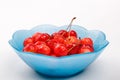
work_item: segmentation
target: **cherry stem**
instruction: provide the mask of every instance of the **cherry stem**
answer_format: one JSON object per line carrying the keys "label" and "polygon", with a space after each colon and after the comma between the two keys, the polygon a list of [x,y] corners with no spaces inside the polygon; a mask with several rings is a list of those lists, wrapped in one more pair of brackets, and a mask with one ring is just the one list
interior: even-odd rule
{"label": "cherry stem", "polygon": [[81,37],[79,37],[79,40],[81,40]]}
{"label": "cherry stem", "polygon": [[76,18],[75,16],[71,21],[69,25],[68,26],[69,30],[68,31],[68,37],[70,37],[70,34],[71,26],[73,22]]}
{"label": "cherry stem", "polygon": [[[66,28],[66,32],[68,30],[68,32],[71,30],[71,26],[73,22],[76,19],[76,17],[73,17],[69,25],[68,25],[68,27]],[[62,34],[62,37],[65,33]],[[68,29],[69,29],[69,30]],[[70,34],[69,34],[70,35]]]}
{"label": "cherry stem", "polygon": [[73,22],[76,18],[77,17],[73,17],[71,21],[66,30],[70,29],[68,30],[70,31],[71,30],[71,26]]}

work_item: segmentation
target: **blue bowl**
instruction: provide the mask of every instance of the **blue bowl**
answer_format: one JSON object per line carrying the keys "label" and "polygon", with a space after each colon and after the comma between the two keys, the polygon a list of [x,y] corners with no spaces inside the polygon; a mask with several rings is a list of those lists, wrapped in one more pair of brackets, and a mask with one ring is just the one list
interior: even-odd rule
{"label": "blue bowl", "polygon": [[23,43],[24,39],[32,35],[36,32],[46,32],[50,34],[57,31],[61,29],[66,29],[67,27],[68,26],[55,27],[57,26],[49,25],[40,25],[35,27],[30,30],[19,30],[14,33],[11,40],[9,40],[9,43],[11,46],[22,60],[29,66],[36,71],[40,73],[45,75],[57,77],[61,77],[70,76],[75,74],[83,70],[89,66],[99,55],[109,43],[106,39],[106,37],[104,33],[98,30],[88,30],[80,26],[76,25],[72,25],[72,29],[73,29],[77,32],[79,37],[84,38],[84,37],[88,37],[92,38],[92,39],[94,43],[94,50],[96,51],[92,52],[83,54],[76,54],[68,56],[60,57],[56,57],[48,56],[40,54],[36,54],[29,52],[24,52],[22,51],[23,47]]}

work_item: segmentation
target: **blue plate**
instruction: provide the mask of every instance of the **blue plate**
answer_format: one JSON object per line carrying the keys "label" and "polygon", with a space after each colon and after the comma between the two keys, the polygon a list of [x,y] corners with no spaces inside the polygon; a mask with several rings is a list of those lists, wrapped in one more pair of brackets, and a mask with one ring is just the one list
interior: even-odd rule
{"label": "blue plate", "polygon": [[67,27],[68,26],[55,27],[57,26],[49,25],[40,25],[35,27],[30,30],[19,30],[14,33],[11,40],[9,40],[9,43],[11,46],[22,60],[29,66],[36,71],[42,74],[50,76],[61,77],[70,76],[75,74],[83,70],[89,66],[99,55],[109,43],[106,39],[106,37],[104,33],[98,30],[88,30],[80,26],[76,25],[72,25],[72,29],[73,29],[77,32],[79,37],[84,38],[84,37],[88,37],[92,38],[92,39],[94,43],[94,50],[96,51],[92,52],[83,54],[76,54],[68,56],[60,57],[56,57],[48,56],[40,54],[36,54],[29,52],[24,52],[22,51],[23,47],[23,42],[25,38],[29,37],[35,33],[36,32],[46,32],[50,34],[52,34],[52,33],[60,30],[61,29],[66,29]]}

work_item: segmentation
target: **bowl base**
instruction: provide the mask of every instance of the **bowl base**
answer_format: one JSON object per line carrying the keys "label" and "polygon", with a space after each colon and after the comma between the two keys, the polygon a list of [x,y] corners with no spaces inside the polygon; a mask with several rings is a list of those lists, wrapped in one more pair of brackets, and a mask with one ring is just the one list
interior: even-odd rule
{"label": "bowl base", "polygon": [[35,71],[37,74],[43,77],[48,78],[67,78],[75,76],[84,72],[86,70],[84,69],[74,74],[70,75],[49,75],[42,73],[41,73],[37,71]]}

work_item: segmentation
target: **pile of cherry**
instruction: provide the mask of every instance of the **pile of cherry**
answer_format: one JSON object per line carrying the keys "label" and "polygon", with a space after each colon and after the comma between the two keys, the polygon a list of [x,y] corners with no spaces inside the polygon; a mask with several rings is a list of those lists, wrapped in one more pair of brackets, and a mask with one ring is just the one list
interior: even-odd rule
{"label": "pile of cherry", "polygon": [[46,55],[59,57],[64,56],[75,54],[82,54],[88,52],[93,52],[94,50],[93,46],[93,42],[91,38],[87,37],[80,39],[82,38],[78,37],[77,32],[75,30],[71,30],[71,25],[72,21],[76,18],[73,18],[71,22],[67,28],[66,30],[60,30],[57,32],[52,33],[51,35],[47,33],[43,33],[39,32],[34,33],[31,37],[26,38],[23,43],[24,46],[23,51],[26,52],[32,52],[38,54],[44,54]]}

